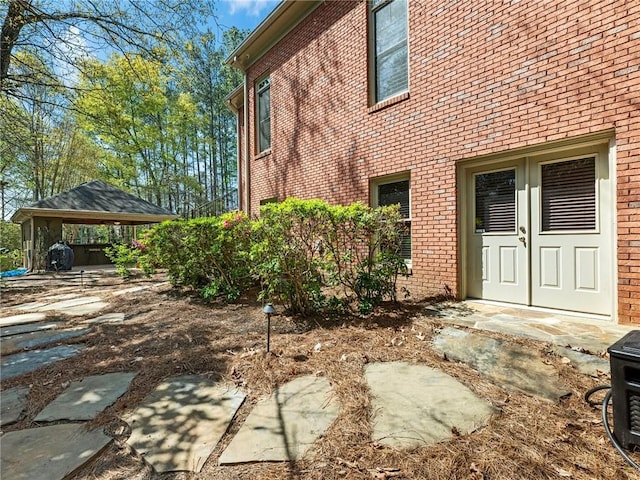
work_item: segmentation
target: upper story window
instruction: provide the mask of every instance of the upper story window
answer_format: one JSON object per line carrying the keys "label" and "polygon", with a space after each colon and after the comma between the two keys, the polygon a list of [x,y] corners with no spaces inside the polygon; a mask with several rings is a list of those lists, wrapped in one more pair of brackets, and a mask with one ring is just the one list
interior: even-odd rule
{"label": "upper story window", "polygon": [[408,90],[408,35],[407,0],[371,0],[370,6],[372,26],[371,30],[372,74],[371,84],[374,89],[373,100],[378,103]]}
{"label": "upper story window", "polygon": [[256,88],[256,93],[257,113],[256,122],[258,153],[261,153],[267,150],[271,147],[270,108],[270,77],[265,77],[258,82]]}

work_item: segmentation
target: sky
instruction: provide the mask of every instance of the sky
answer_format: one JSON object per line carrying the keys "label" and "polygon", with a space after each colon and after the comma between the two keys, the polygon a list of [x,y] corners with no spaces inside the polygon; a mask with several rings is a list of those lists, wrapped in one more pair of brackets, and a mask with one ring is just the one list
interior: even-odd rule
{"label": "sky", "polygon": [[276,7],[280,2],[280,0],[216,0],[216,7],[219,17],[218,21],[221,26],[226,27],[230,27],[235,26],[241,29],[246,29],[253,30]]}

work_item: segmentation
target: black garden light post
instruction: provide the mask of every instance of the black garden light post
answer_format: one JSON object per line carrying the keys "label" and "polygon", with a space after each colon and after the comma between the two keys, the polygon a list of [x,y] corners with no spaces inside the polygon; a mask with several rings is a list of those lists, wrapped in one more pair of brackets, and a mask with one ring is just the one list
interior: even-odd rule
{"label": "black garden light post", "polygon": [[271,316],[274,312],[275,314],[275,309],[271,303],[267,303],[263,308],[263,312],[266,316],[267,320],[267,352],[271,351],[270,350],[270,330]]}

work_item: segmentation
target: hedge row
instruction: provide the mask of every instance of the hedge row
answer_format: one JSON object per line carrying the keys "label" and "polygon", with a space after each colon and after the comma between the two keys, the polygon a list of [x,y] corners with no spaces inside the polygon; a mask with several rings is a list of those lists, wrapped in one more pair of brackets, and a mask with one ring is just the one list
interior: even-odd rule
{"label": "hedge row", "polygon": [[136,264],[149,274],[159,268],[166,269],[172,284],[196,288],[204,298],[221,298],[231,302],[258,283],[261,298],[284,305],[291,313],[303,314],[349,308],[355,303],[360,313],[368,313],[384,300],[396,300],[398,275],[406,275],[406,266],[400,254],[401,218],[397,206],[372,208],[359,203],[348,206],[334,206],[319,200],[302,200],[291,198],[281,203],[267,204],[261,208],[260,217],[254,220],[239,212],[212,217],[164,222],[149,230],[141,240],[130,246],[114,246],[108,253],[122,275],[129,275],[129,267]]}

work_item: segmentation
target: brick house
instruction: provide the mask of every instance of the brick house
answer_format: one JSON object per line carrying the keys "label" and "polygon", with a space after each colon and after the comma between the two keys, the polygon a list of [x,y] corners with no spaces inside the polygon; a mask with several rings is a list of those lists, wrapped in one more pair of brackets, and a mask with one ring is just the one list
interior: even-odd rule
{"label": "brick house", "polygon": [[448,292],[459,298],[475,298],[592,314],[621,323],[640,323],[640,0],[471,1],[469,0],[283,1],[232,54],[227,62],[245,72],[245,82],[228,99],[238,118],[240,208],[255,215],[261,203],[290,197],[321,198],[333,203],[401,204],[411,236],[404,253],[412,271],[409,284],[413,297]]}

